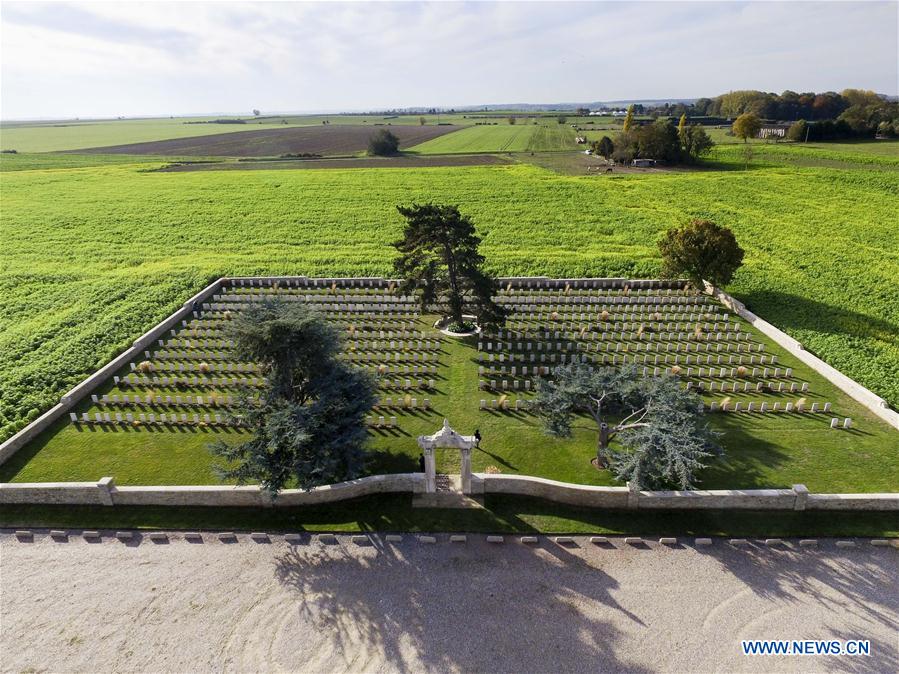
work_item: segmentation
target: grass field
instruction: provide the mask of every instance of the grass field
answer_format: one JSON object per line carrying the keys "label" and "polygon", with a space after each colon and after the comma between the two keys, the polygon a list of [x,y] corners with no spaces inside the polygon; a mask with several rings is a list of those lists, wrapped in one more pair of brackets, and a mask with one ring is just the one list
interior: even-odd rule
{"label": "grass field", "polygon": [[[20,152],[52,152],[111,146],[209,135],[291,127],[319,127],[325,125],[375,126],[389,124],[397,126],[419,126],[421,116],[425,119],[426,125],[447,124],[466,126],[485,121],[493,121],[506,124],[502,113],[462,113],[394,115],[263,115],[258,118],[221,116],[225,119],[243,119],[245,124],[227,124],[205,123],[219,118],[187,117],[110,120],[76,120],[0,122],[0,149],[14,149]],[[533,123],[523,118],[520,123]]]}
{"label": "grass field", "polygon": [[569,125],[521,123],[514,125],[503,124],[493,125],[471,126],[409,148],[410,151],[425,154],[480,153],[489,152],[534,152],[572,150],[576,148],[574,131]]}
{"label": "grass field", "polygon": [[230,124],[196,123],[203,118],[174,118],[170,119],[153,119],[90,121],[63,121],[51,123],[3,123],[0,127],[0,147],[5,150],[14,149],[20,152],[53,152],[191,137],[256,130],[260,128],[283,128],[283,123],[265,123]]}
{"label": "grass field", "polygon": [[[387,129],[387,126],[377,127],[342,125],[286,127],[165,140],[110,146],[94,149],[78,150],[83,153],[97,152],[103,154],[154,155],[201,157],[277,157],[283,154],[350,155],[365,153],[370,139],[380,129]],[[391,128],[393,134],[399,138],[401,150],[456,130],[454,126],[420,126],[403,125]]]}
{"label": "grass field", "polygon": [[487,495],[484,509],[451,509],[411,508],[409,495],[382,495],[332,504],[291,508],[252,508],[93,506],[36,506],[6,505],[0,512],[0,526],[8,528],[33,527],[69,527],[77,529],[119,529],[123,528],[249,531],[327,531],[344,532],[397,531],[529,533],[613,534],[758,537],[831,536],[899,536],[899,524],[893,512],[868,512],[778,511],[775,517],[770,511],[688,511],[673,512],[619,511],[568,506],[535,499],[494,495]]}
{"label": "grass field", "polygon": [[658,269],[654,242],[663,229],[692,217],[709,217],[733,228],[748,254],[732,290],[755,310],[802,341],[813,351],[894,403],[899,403],[899,313],[894,290],[899,281],[899,232],[894,219],[899,206],[899,177],[894,172],[759,166],[753,170],[572,178],[531,166],[303,171],[204,172],[169,174],[143,172],[144,164],[7,172],[3,176],[3,226],[0,235],[0,260],[6,273],[0,282],[0,412],[4,437],[54,403],[62,391],[103,363],[211,279],[225,274],[386,274],[391,267],[386,245],[398,236],[401,225],[395,204],[432,199],[457,203],[478,222],[491,268],[502,274],[525,274],[653,277]]}

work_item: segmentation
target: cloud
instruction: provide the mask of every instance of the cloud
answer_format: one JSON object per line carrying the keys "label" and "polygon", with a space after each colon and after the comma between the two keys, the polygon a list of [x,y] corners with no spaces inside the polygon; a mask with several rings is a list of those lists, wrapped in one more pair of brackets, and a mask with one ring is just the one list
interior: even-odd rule
{"label": "cloud", "polygon": [[0,21],[3,117],[163,114],[240,111],[250,107],[272,110],[366,109],[420,105],[446,106],[495,102],[547,102],[709,96],[736,88],[823,90],[857,86],[897,94],[897,4],[893,2],[663,2],[281,3],[4,3]]}

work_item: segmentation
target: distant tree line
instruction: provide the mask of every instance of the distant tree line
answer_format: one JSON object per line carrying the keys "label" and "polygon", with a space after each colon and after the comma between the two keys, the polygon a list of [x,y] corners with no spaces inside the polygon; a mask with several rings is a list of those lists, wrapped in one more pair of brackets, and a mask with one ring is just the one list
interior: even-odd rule
{"label": "distant tree line", "polygon": [[891,137],[899,136],[899,102],[889,101],[872,91],[847,89],[841,92],[797,93],[789,90],[779,94],[750,90],[733,91],[714,98],[700,98],[693,104],[666,104],[650,108],[635,106],[635,113],[656,116],[677,116],[684,114],[691,116],[735,118],[748,113],[767,120],[795,121],[804,120],[809,127],[802,127],[802,132],[809,131],[809,140],[827,140],[880,135]]}

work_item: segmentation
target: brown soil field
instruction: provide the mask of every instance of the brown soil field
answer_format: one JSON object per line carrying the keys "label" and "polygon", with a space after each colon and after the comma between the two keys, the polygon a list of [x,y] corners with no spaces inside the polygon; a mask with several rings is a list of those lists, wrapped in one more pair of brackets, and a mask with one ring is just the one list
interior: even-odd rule
{"label": "brown soil field", "polygon": [[[365,151],[372,134],[386,126],[321,125],[317,126],[247,131],[85,149],[77,150],[79,154],[93,153],[174,156],[219,156],[240,157],[279,156],[283,154],[310,153],[324,155],[346,155]],[[400,149],[410,147],[461,128],[456,126],[398,126],[388,127],[400,140]]]}
{"label": "brown soil field", "polygon": [[228,170],[320,169],[375,168],[401,168],[469,166],[506,164],[510,161],[498,155],[431,155],[425,156],[401,155],[394,157],[367,157],[257,161],[219,161],[188,163],[173,163],[158,170],[162,172],[182,172]]}

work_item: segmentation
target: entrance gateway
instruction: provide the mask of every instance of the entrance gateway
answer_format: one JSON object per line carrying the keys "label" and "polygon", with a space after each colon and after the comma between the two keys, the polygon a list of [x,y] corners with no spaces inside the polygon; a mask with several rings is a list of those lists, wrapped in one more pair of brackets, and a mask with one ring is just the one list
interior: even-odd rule
{"label": "entrance gateway", "polygon": [[426,493],[437,493],[436,476],[435,448],[452,448],[459,449],[461,453],[461,485],[463,494],[470,494],[472,478],[471,459],[471,449],[477,445],[477,438],[473,436],[463,436],[452,429],[446,419],[444,419],[443,427],[434,434],[427,436],[423,435],[418,437],[417,441],[424,454],[425,460],[426,486]]}

